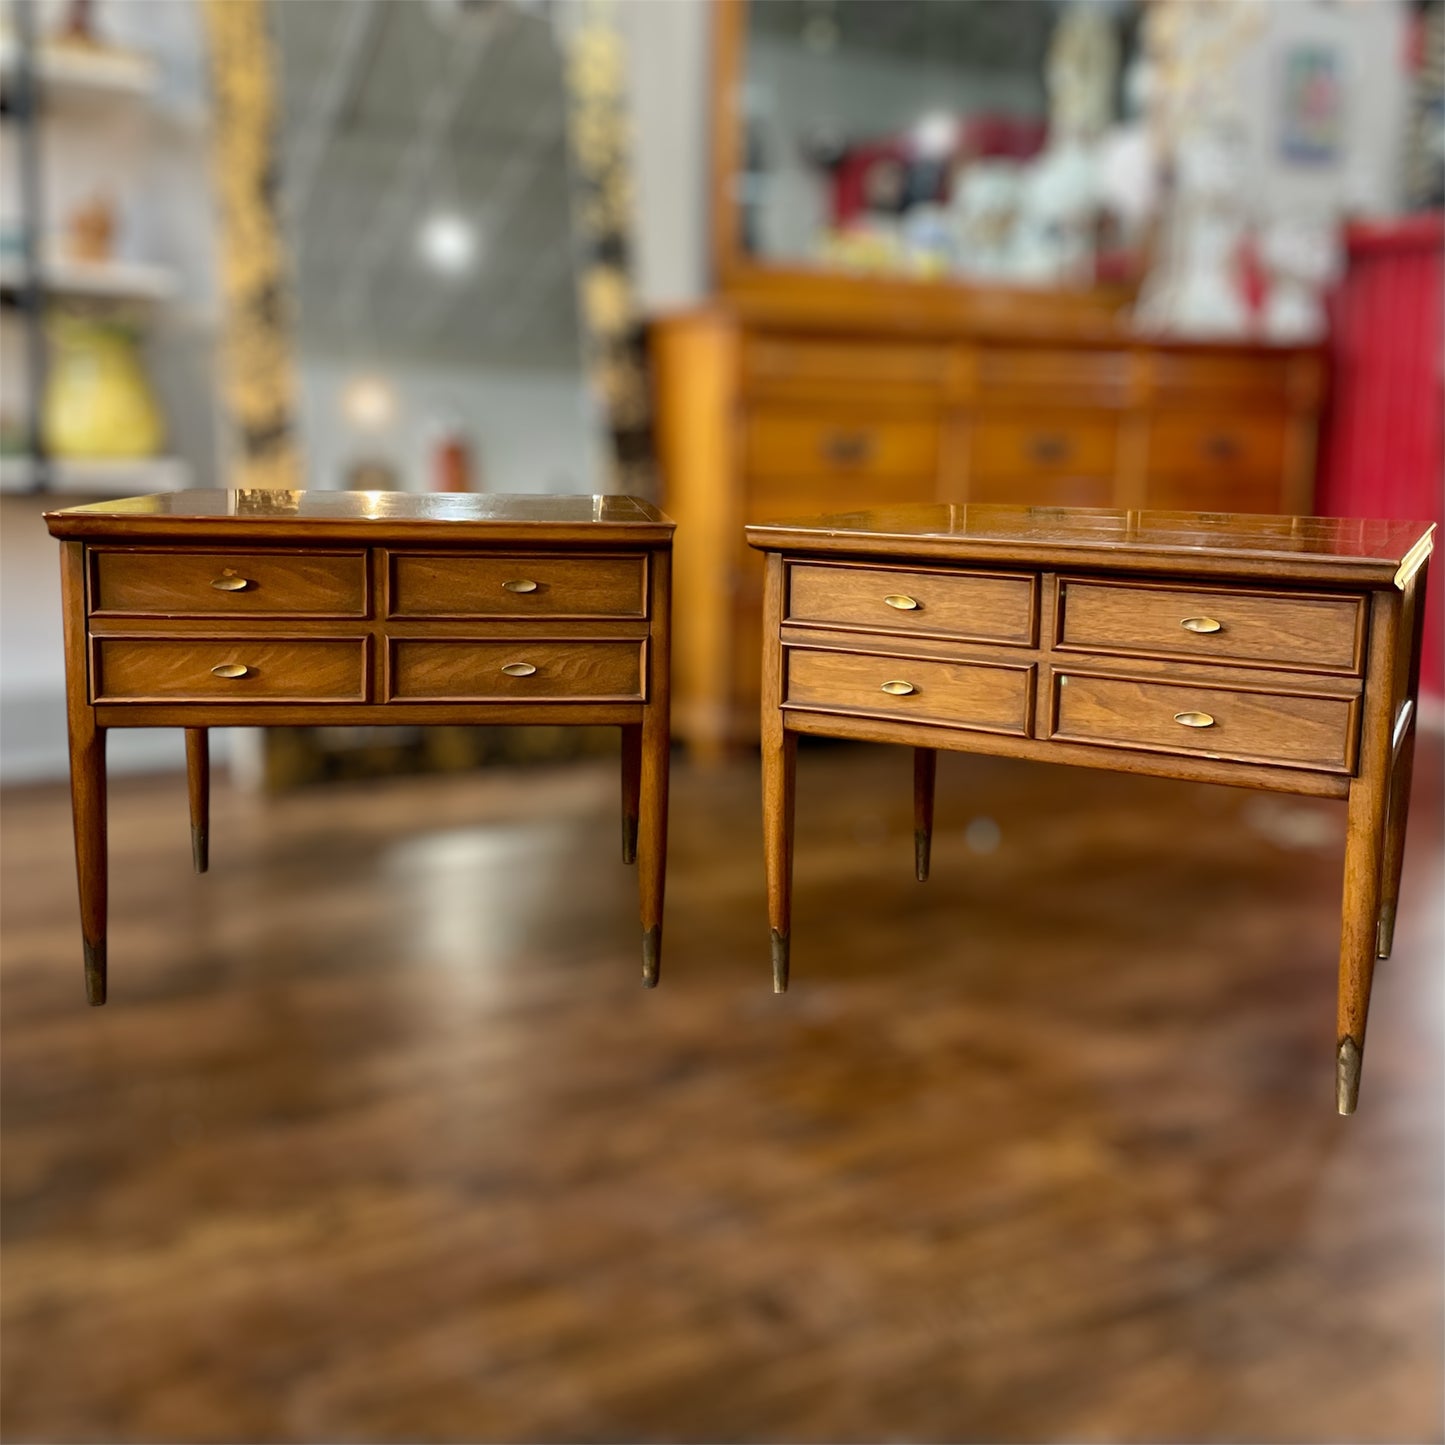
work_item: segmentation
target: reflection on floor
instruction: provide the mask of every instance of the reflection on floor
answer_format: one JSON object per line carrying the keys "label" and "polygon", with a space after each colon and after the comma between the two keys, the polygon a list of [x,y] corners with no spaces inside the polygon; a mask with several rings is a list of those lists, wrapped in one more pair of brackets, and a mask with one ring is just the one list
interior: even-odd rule
{"label": "reflection on floor", "polygon": [[816,748],[801,757],[793,992],[771,995],[754,761],[709,776],[678,767],[664,986],[641,989],[631,873],[618,862],[615,781],[607,765],[344,787],[265,803],[219,791],[210,876],[190,877],[182,781],[121,781],[113,787],[111,1005],[84,1007],[64,794],[49,787],[7,797],[4,866],[4,1431],[7,1439],[191,1441],[608,1440],[1407,1440],[1439,1438],[1442,1340],[1441,758],[1424,738],[1396,956],[1378,972],[1360,1115],[1333,1114],[1334,977],[1344,815],[1340,804],[945,756],[931,884],[912,881],[909,757],[901,751]]}

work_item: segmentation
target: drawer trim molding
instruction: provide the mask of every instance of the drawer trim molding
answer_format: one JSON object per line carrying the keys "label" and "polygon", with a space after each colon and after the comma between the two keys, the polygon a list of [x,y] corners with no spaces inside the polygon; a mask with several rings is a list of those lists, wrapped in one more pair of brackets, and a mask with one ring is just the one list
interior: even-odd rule
{"label": "drawer trim molding", "polygon": [[[482,705],[496,708],[626,704],[640,707],[650,701],[650,677],[651,655],[650,637],[579,637],[536,634],[524,640],[483,635],[421,635],[381,637],[382,677],[377,699],[387,707],[403,708],[432,705]],[[631,693],[564,693],[530,697],[483,691],[465,694],[430,695],[420,694],[397,695],[398,649],[405,646],[504,647],[514,662],[526,662],[525,648],[560,644],[569,647],[596,645],[615,648],[630,647],[637,650],[638,690]],[[536,673],[527,674],[506,674],[522,681]]]}

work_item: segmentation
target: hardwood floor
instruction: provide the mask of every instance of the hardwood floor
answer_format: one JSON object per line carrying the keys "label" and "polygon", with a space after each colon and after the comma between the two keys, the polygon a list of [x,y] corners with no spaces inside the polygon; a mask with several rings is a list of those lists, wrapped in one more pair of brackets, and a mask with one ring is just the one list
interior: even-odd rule
{"label": "hardwood floor", "polygon": [[191,873],[185,776],[113,783],[110,1004],[85,1007],[65,794],[47,786],[4,798],[3,1435],[10,1441],[1422,1441],[1442,1438],[1442,772],[1439,737],[1422,736],[1395,955],[1377,974],[1360,1114],[1334,1114],[1334,999],[1344,814],[1341,804],[999,761],[940,757],[931,883],[915,882],[910,754],[904,749],[805,748],[800,752],[791,993],[772,995],[755,759],[707,776],[676,767],[664,985],[648,993],[637,982],[634,878],[618,861],[617,780],[612,764],[352,785],[262,803],[215,785],[209,875]]}

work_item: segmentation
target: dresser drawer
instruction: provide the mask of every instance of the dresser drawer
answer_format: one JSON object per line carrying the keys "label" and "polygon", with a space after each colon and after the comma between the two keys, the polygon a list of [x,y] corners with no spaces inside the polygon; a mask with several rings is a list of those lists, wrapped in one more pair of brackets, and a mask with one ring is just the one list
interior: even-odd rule
{"label": "dresser drawer", "polygon": [[1155,413],[1149,424],[1147,467],[1150,474],[1168,478],[1194,478],[1226,482],[1237,477],[1278,478],[1283,470],[1287,421],[1283,413],[1232,417],[1223,409],[1199,415],[1188,413]]}
{"label": "dresser drawer", "polygon": [[640,702],[644,699],[644,640],[477,641],[464,639],[390,639],[387,701],[525,701],[529,702],[606,701]]}
{"label": "dresser drawer", "polygon": [[909,659],[788,648],[784,707],[902,719],[1026,737],[1031,723],[1033,664],[1008,665]]}
{"label": "dresser drawer", "polygon": [[94,615],[116,615],[207,618],[242,616],[293,616],[360,617],[367,612],[365,553],[164,551],[91,549],[90,612]]}
{"label": "dresser drawer", "polygon": [[1365,605],[1364,598],[1146,586],[1062,578],[1059,584],[1060,608],[1059,647],[1084,651],[1137,653],[1226,663],[1269,664],[1355,674],[1361,669]]}
{"label": "dresser drawer", "polygon": [[846,395],[874,401],[883,396],[927,396],[943,391],[954,369],[952,349],[943,345],[808,339],[751,335],[744,340],[742,351],[743,386],[751,393],[772,393],[777,396],[807,393],[834,400]]}
{"label": "dresser drawer", "polygon": [[638,618],[646,615],[646,565],[644,556],[586,556],[574,554],[436,554],[397,552],[390,554],[389,615],[400,617],[592,618],[611,617]]}
{"label": "dresser drawer", "polygon": [[851,567],[820,564],[795,564],[790,567],[787,620],[800,623],[863,628],[900,635],[929,635],[1032,646],[1035,634],[1035,578],[1030,574],[994,574]]}
{"label": "dresser drawer", "polygon": [[994,415],[980,418],[972,428],[970,476],[998,479],[1080,476],[1112,477],[1116,463],[1116,423],[1109,415],[1041,414],[1037,416],[1010,417]]}
{"label": "dresser drawer", "polygon": [[230,703],[308,701],[362,702],[367,699],[367,642],[366,638],[281,640],[231,636],[212,638],[93,638],[92,690],[95,702],[223,702]]}
{"label": "dresser drawer", "polygon": [[1134,748],[1193,756],[1310,768],[1335,773],[1353,772],[1359,699],[1290,695],[1180,682],[1174,683],[1055,671],[1054,739]]}
{"label": "dresser drawer", "polygon": [[877,478],[932,478],[937,470],[939,434],[937,425],[927,417],[869,415],[856,409],[759,408],[750,413],[745,428],[745,466],[754,478],[790,478],[802,480],[856,475]]}

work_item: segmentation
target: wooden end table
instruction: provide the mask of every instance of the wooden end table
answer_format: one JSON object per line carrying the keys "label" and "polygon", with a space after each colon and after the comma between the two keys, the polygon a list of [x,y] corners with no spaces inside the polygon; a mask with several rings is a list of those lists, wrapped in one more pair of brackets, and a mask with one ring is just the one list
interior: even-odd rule
{"label": "wooden end table", "polygon": [[1391,952],[1410,791],[1425,584],[1434,524],[1204,513],[921,504],[747,527],[748,542],[766,553],[762,722],[765,845],[775,989],[788,983],[796,737],[807,733],[914,747],[916,875],[928,873],[936,750],[945,748],[1349,800],[1338,997],[1337,1104],[1341,1114],[1356,1109],[1374,963]]}
{"label": "wooden end table", "polygon": [[623,856],[639,868],[644,983],[654,987],[659,977],[667,834],[671,521],[648,503],[629,497],[213,490],[105,501],[46,513],[48,528],[61,542],[71,781],[88,1001],[97,1006],[107,998],[105,733],[118,727],[176,727],[185,729],[194,862],[199,872],[208,865],[208,727],[221,726],[566,724],[618,726],[622,736]]}

